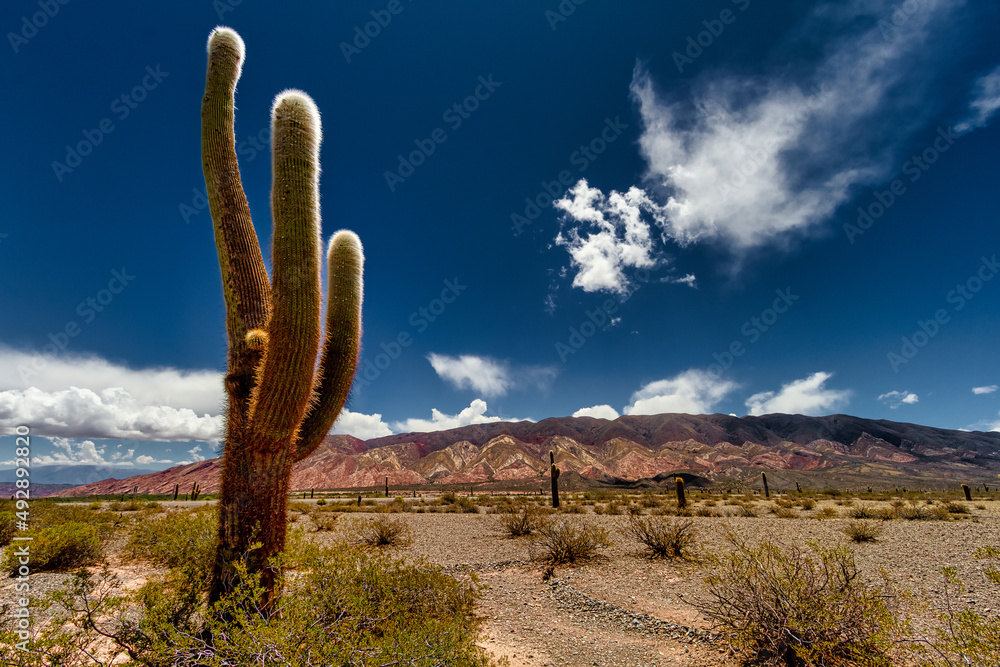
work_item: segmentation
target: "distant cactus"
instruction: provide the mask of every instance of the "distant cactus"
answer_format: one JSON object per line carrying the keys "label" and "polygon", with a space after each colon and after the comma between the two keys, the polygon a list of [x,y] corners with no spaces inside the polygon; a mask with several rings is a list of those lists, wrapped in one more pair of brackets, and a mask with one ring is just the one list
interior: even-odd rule
{"label": "distant cactus", "polygon": [[768,484],[767,480],[766,473],[762,472],[761,475],[766,499],[770,497]]}
{"label": "distant cactus", "polygon": [[360,241],[352,231],[335,233],[327,251],[328,276],[325,332],[322,311],[319,185],[320,116],[314,101],[302,91],[288,90],[278,94],[271,111],[271,130],[273,177],[271,203],[273,222],[271,277],[264,261],[239,172],[234,127],[235,89],[245,61],[245,43],[235,31],[219,26],[209,37],[205,93],[202,102],[202,161],[221,272],[228,338],[228,367],[224,382],[227,398],[219,507],[218,541],[209,594],[210,604],[239,587],[241,580],[237,565],[242,559],[251,578],[259,574],[266,609],[276,603],[278,571],[272,562],[285,546],[291,469],[318,447],[335,422],[349,394],[360,350],[363,254]]}
{"label": "distant cactus", "polygon": [[179,483],[175,483],[175,485],[173,493],[173,501],[176,501],[178,497],[179,493]]}
{"label": "distant cactus", "polygon": [[388,477],[385,477],[385,489],[384,494],[385,492],[385,497],[388,498],[389,496],[389,492]]}
{"label": "distant cactus", "polygon": [[966,484],[962,484],[961,487],[964,493],[966,501],[972,501],[971,491],[970,487]]}
{"label": "distant cactus", "polygon": [[796,489],[798,493],[801,493],[801,487],[798,481],[796,481]]}
{"label": "distant cactus", "polygon": [[684,478],[677,476],[679,477],[675,477],[675,483],[678,506],[680,508],[686,508],[685,485]]}
{"label": "distant cactus", "polygon": [[550,450],[549,454],[550,458],[551,489],[552,493],[552,508],[559,508],[558,479],[561,473],[560,469],[555,465],[554,452]]}

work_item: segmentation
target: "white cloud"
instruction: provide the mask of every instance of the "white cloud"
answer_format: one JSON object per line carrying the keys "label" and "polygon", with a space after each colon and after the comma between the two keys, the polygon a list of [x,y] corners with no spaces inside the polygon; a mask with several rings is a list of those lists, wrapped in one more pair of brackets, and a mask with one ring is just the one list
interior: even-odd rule
{"label": "white cloud", "polygon": [[914,393],[908,392],[892,391],[878,396],[878,400],[882,401],[892,409],[895,409],[904,404],[912,405],[919,401],[918,396]]}
{"label": "white cloud", "polygon": [[370,415],[352,412],[345,407],[341,412],[330,433],[350,435],[363,440],[390,435],[393,433],[389,426],[382,419],[382,415],[378,413]]}
{"label": "white cloud", "polygon": [[474,399],[469,406],[456,415],[447,415],[436,409],[432,409],[432,420],[413,418],[391,424],[394,431],[401,433],[408,432],[427,432],[451,429],[473,424],[500,422],[501,418],[496,416],[488,417],[484,415],[488,409],[486,402],[480,399]]}
{"label": "white cloud", "polygon": [[620,415],[615,409],[608,405],[603,404],[577,410],[571,415],[574,417],[590,417],[611,420],[617,419]]}
{"label": "white cloud", "polygon": [[220,414],[224,403],[223,376],[220,372],[206,370],[192,371],[161,367],[136,370],[112,363],[95,356],[66,355],[56,356],[28,353],[0,346],[0,390],[22,390],[33,387],[46,392],[56,392],[72,386],[98,391],[122,387],[138,402],[148,405],[162,405],[189,409],[199,414]]}
{"label": "white cloud", "polygon": [[[812,63],[794,70],[784,66],[774,73],[729,75],[713,68],[684,89],[684,97],[656,90],[647,70],[638,65],[630,88],[643,122],[639,148],[647,163],[645,190],[629,189],[629,199],[643,202],[643,218],[632,223],[635,228],[658,226],[665,237],[681,245],[708,240],[720,241],[736,251],[777,242],[812,231],[852,198],[858,189],[887,178],[899,153],[936,109],[929,103],[953,50],[941,46],[961,4],[944,0],[921,0],[919,11],[907,15],[905,26],[883,32],[878,22],[894,12],[891,0],[874,0],[869,2],[825,3],[793,31],[793,40],[811,40],[816,34],[836,35]],[[563,232],[557,242],[568,247],[580,271],[573,283],[587,290],[621,290],[624,281],[616,252],[622,243],[615,226],[602,219],[604,194],[578,184],[562,208],[579,226]],[[982,110],[994,110],[994,79],[987,78],[979,98]],[[643,257],[656,257],[655,249],[641,244]],[[600,232],[588,237],[581,231],[596,227]],[[626,196],[612,190],[607,200]]]}
{"label": "white cloud", "polygon": [[962,133],[987,125],[990,120],[1000,109],[1000,65],[992,71],[978,80],[975,85],[974,90],[975,96],[969,105],[972,114],[969,118],[955,126],[956,131]]}
{"label": "white cloud", "polygon": [[[159,460],[152,456],[146,455],[141,455],[135,458],[135,463],[138,465],[144,466],[157,463],[161,463],[170,464],[174,462],[170,460]],[[194,460],[203,460],[202,456]]]}
{"label": "white cloud", "polygon": [[21,390],[0,391],[0,429],[10,434],[17,423],[29,423],[36,434],[47,436],[113,438],[154,441],[191,440],[216,442],[221,438],[222,416],[197,415],[193,410],[162,405],[149,405],[139,401],[122,387],[113,387],[97,391],[71,386],[57,391],[44,391],[35,387]]}
{"label": "white cloud", "polygon": [[556,368],[549,366],[513,366],[508,362],[475,355],[466,355],[454,356],[432,353],[426,357],[441,378],[458,389],[468,389],[488,398],[502,396],[514,389],[535,388],[546,391],[557,374]]}
{"label": "white cloud", "polygon": [[997,391],[999,385],[989,385],[985,386],[972,387],[972,392],[977,395],[988,394]]}
{"label": "white cloud", "polygon": [[850,391],[828,389],[824,387],[825,381],[832,377],[832,373],[818,372],[806,378],[784,384],[779,392],[770,391],[754,394],[745,401],[751,415],[760,415],[774,413],[800,414],[815,416],[827,413],[848,403]]}
{"label": "white cloud", "polygon": [[711,412],[713,407],[738,386],[735,383],[718,379],[711,374],[699,369],[689,369],[672,378],[655,381],[645,385],[632,395],[631,404],[624,409],[625,415],[645,415],[667,413],[706,414]]}
{"label": "white cloud", "polygon": [[582,179],[562,198],[552,203],[554,207],[565,212],[568,220],[583,223],[558,234],[555,243],[566,248],[570,255],[571,263],[577,271],[572,284],[588,292],[605,291],[618,294],[626,294],[630,282],[623,270],[631,268],[638,269],[654,267],[658,262],[653,256],[653,241],[649,224],[641,218],[644,211],[659,219],[663,210],[636,187],[623,194],[614,191],[607,197],[598,189],[589,187],[586,179]]}
{"label": "white cloud", "polygon": [[440,377],[459,389],[469,389],[488,397],[505,395],[512,385],[506,365],[486,357],[470,355],[451,356],[432,353],[426,357]]}

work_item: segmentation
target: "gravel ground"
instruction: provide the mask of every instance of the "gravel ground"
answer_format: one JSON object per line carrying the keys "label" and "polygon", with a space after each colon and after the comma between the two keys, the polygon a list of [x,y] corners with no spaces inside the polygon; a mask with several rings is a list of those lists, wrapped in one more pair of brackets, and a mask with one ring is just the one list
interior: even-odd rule
{"label": "gravel ground", "polygon": [[[513,667],[617,665],[627,666],[680,665],[706,667],[736,663],[726,660],[724,643],[716,639],[692,602],[705,595],[705,568],[693,563],[650,560],[642,555],[640,543],[622,533],[625,517],[588,514],[570,517],[608,528],[613,544],[598,559],[576,566],[559,566],[548,580],[543,580],[543,566],[532,560],[529,539],[507,537],[494,515],[480,514],[395,514],[413,529],[412,545],[398,552],[439,565],[458,577],[473,571],[484,586],[478,609],[484,620],[481,645],[498,657],[505,656]],[[884,569],[895,586],[914,592],[931,606],[917,611],[917,628],[927,632],[934,606],[939,608],[944,584],[939,572],[943,566],[954,566],[970,589],[954,598],[956,604],[992,614],[1000,610],[1000,592],[982,576],[984,563],[971,555],[977,546],[1000,545],[1000,503],[989,502],[961,521],[879,521],[885,531],[876,542],[851,546],[863,575],[875,581]],[[825,545],[851,544],[842,531],[849,519],[781,519],[762,511],[759,518],[725,517],[692,517],[702,551],[716,554],[727,548],[726,532],[733,530],[749,538],[802,546],[811,541]],[[153,572],[149,567],[120,561],[113,555],[109,560],[128,588],[139,585]],[[61,585],[66,575],[42,573],[31,576],[33,598]],[[14,600],[13,579],[0,583],[0,604]],[[313,534],[319,540],[335,539],[339,531]],[[825,500],[819,507],[830,506],[842,513],[849,509]]]}

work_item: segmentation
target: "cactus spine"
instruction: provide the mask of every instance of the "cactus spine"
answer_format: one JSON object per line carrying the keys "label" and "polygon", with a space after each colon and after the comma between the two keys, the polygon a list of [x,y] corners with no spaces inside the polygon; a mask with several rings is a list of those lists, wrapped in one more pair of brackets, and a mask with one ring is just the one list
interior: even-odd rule
{"label": "cactus spine", "polygon": [[550,458],[551,489],[552,503],[552,508],[559,508],[558,479],[561,473],[560,469],[555,464],[554,452],[550,450],[549,454]]}
{"label": "cactus spine", "polygon": [[209,37],[205,94],[202,103],[202,160],[221,271],[229,348],[225,386],[227,401],[221,477],[219,535],[208,600],[213,603],[239,583],[235,565],[243,557],[250,575],[260,574],[267,609],[276,601],[276,568],[268,562],[284,548],[291,467],[312,453],[329,431],[345,403],[355,371],[360,344],[363,257],[360,241],[351,231],[336,232],[327,250],[328,288],[325,329],[321,320],[319,186],[320,119],[315,103],[302,91],[289,90],[277,95],[272,110],[273,183],[271,201],[273,220],[272,259],[273,274],[269,279],[241,181],[235,148],[234,117],[235,90],[245,57],[244,43],[235,31],[220,26]]}
{"label": "cactus spine", "polygon": [[678,508],[686,508],[685,486],[684,479],[678,476],[679,477],[675,477],[675,483],[677,498]]}
{"label": "cactus spine", "polygon": [[966,484],[962,484],[961,487],[964,493],[965,499],[970,502],[972,501],[971,491],[970,487]]}
{"label": "cactus spine", "polygon": [[770,497],[768,484],[766,474],[762,472],[761,475],[766,499]]}

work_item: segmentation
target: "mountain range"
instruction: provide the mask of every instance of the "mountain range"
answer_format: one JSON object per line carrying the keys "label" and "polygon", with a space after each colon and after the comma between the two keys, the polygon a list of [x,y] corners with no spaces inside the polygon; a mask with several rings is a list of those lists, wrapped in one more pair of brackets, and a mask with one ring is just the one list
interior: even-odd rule
{"label": "mountain range", "polygon": [[[539,488],[549,473],[548,451],[554,452],[566,489],[603,485],[655,486],[681,473],[696,484],[748,483],[767,470],[773,489],[798,483],[814,487],[949,487],[964,483],[979,485],[995,483],[1000,469],[1000,432],[960,431],[841,415],[818,417],[782,414],[755,416],[664,414],[643,416],[623,416],[613,420],[585,417],[551,418],[536,422],[493,422],[428,433],[409,433],[364,440],[345,435],[329,435],[315,453],[294,467],[292,489],[382,488],[386,480],[391,487],[408,489],[433,485],[458,485],[485,488]],[[121,480],[106,480],[64,490],[54,495],[69,496],[130,493],[136,485],[141,493],[172,493],[175,483],[186,494],[197,481],[204,494],[218,491],[220,459],[212,459]]]}

